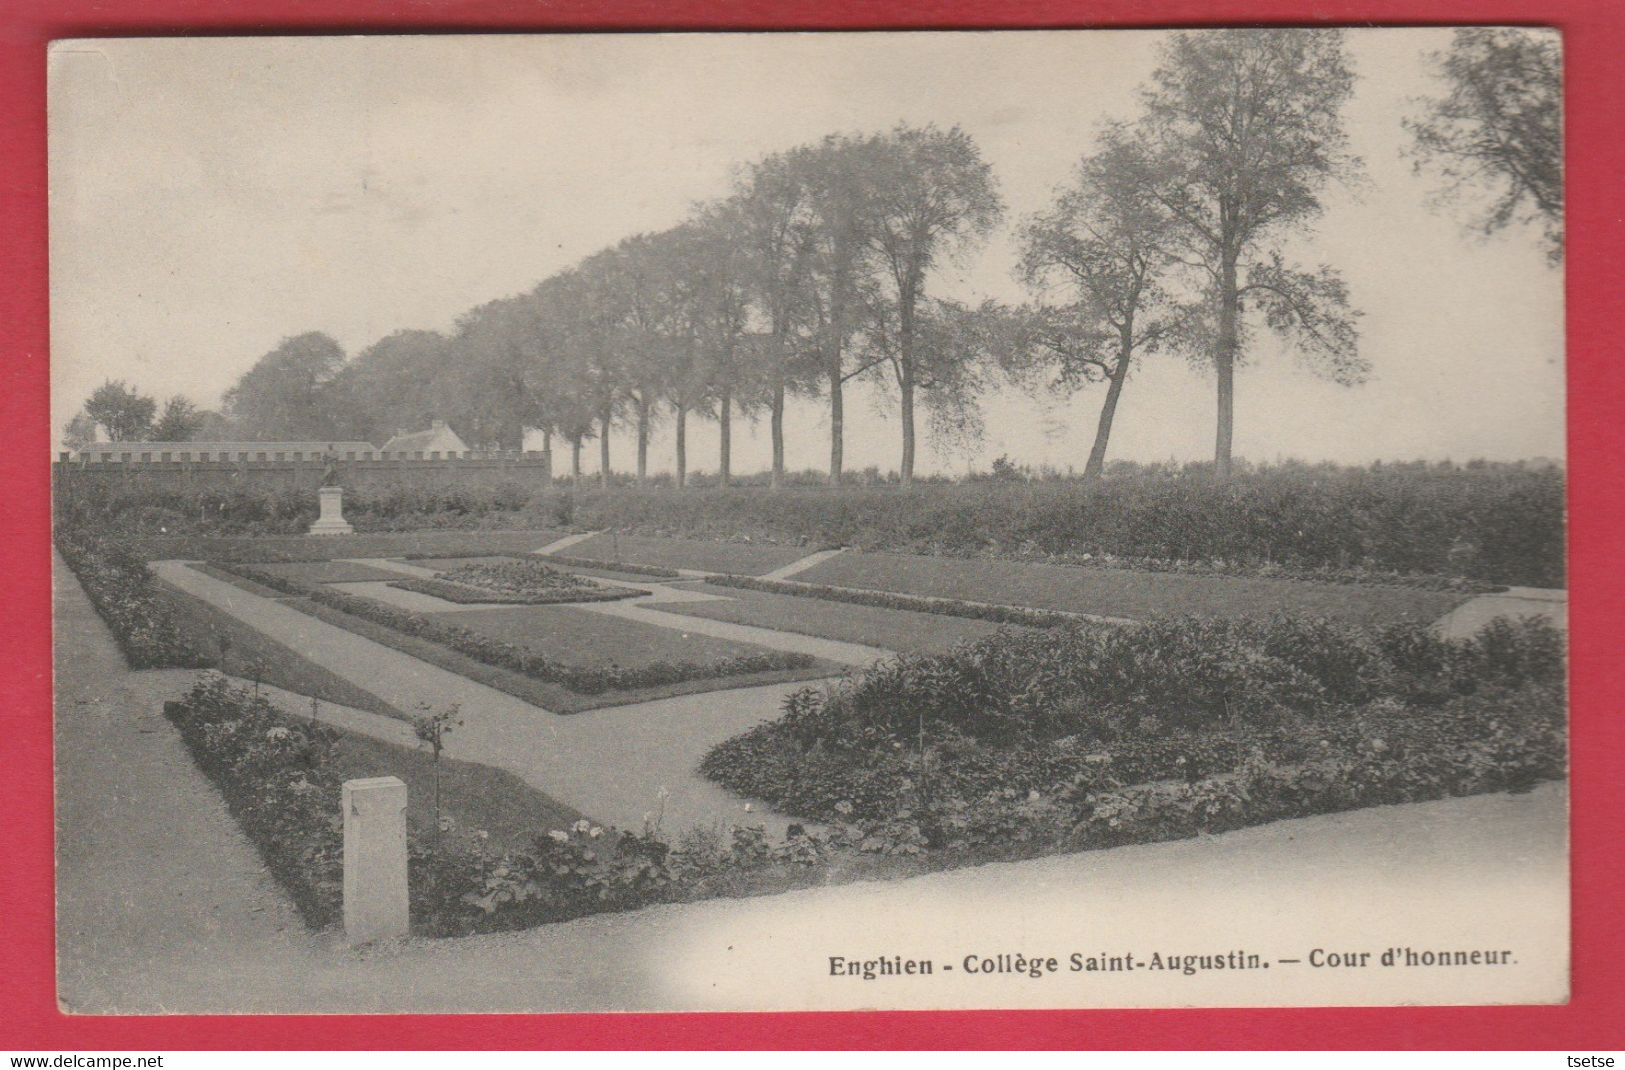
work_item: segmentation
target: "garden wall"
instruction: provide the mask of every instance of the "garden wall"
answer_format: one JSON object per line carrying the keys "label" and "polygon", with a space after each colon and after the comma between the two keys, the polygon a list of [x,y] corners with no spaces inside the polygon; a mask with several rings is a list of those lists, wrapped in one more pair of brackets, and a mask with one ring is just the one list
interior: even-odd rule
{"label": "garden wall", "polygon": [[[141,450],[142,443],[130,443],[117,459],[72,459],[65,452],[53,466],[53,491],[60,505],[84,496],[149,495],[155,498],[211,493],[310,491],[312,498],[322,483],[326,465],[317,451],[161,451]],[[348,450],[338,452],[337,481],[360,496],[380,497],[399,490],[438,491],[518,485],[537,492],[551,485],[550,451],[468,451],[460,455]]]}

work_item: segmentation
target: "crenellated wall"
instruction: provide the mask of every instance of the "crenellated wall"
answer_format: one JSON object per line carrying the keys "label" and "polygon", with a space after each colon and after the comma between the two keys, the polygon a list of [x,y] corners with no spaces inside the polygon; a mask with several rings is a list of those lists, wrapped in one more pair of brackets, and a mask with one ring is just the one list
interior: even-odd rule
{"label": "crenellated wall", "polygon": [[[153,449],[149,443],[126,443],[88,448],[76,456],[65,452],[53,464],[53,488],[58,496],[149,488],[155,492],[231,491],[235,489],[316,490],[322,483],[326,465],[320,449],[277,449],[275,443],[214,450],[204,443],[192,448]],[[383,493],[393,488],[444,489],[517,483],[533,490],[545,488],[551,481],[550,451],[467,451],[459,454],[388,452],[363,445],[338,444],[334,451],[337,484],[367,494]]]}

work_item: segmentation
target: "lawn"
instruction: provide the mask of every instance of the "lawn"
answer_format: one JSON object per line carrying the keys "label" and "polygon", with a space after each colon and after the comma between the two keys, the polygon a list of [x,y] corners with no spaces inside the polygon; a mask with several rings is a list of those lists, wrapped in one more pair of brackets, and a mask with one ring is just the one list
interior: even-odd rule
{"label": "lawn", "polygon": [[[187,643],[227,674],[246,679],[254,679],[299,694],[310,696],[332,703],[403,719],[407,716],[379,698],[223,612],[164,583],[158,583],[159,594],[173,607],[175,619]],[[222,639],[226,643],[222,663]]]}
{"label": "lawn", "polygon": [[1314,583],[1291,580],[1090,568],[1011,561],[847,552],[824,561],[795,577],[795,581],[898,592],[912,595],[990,602],[1137,619],[1188,614],[1207,616],[1263,616],[1274,612],[1329,617],[1354,623],[1380,623],[1402,620],[1433,621],[1466,600],[1466,594],[1364,585]]}
{"label": "lawn", "polygon": [[612,665],[639,667],[659,662],[708,662],[763,653],[764,647],[689,633],[567,606],[514,606],[427,614],[444,622],[458,625],[531,650],[569,666]]}
{"label": "lawn", "polygon": [[938,652],[964,640],[980,638],[998,631],[1001,625],[986,621],[829,601],[706,584],[696,590],[726,596],[727,601],[662,604],[656,607],[660,612],[696,616],[874,646],[900,653]]}
{"label": "lawn", "polygon": [[680,538],[601,534],[560,551],[567,556],[609,562],[617,561],[676,569],[690,569],[711,572],[761,575],[813,553],[816,548],[766,544],[728,542]]}
{"label": "lawn", "polygon": [[403,573],[357,562],[339,561],[311,561],[290,563],[269,563],[260,565],[265,571],[308,583],[332,583],[378,581],[394,581],[403,578]]}
{"label": "lawn", "polygon": [[[489,765],[441,758],[441,814],[453,818],[457,834],[486,830],[493,848],[529,847],[534,836],[555,829],[565,829],[585,815],[542,793],[513,773]],[[337,729],[340,737],[332,759],[341,780],[393,775],[407,783],[408,820],[425,831],[434,828],[434,762],[428,750],[407,748],[357,733]]]}
{"label": "lawn", "polygon": [[125,540],[125,544],[148,560],[177,559],[240,562],[265,562],[401,556],[408,554],[487,555],[526,554],[557,540],[564,532],[546,530],[504,531],[427,530],[406,532],[387,532],[333,536],[289,535],[265,536],[138,536]]}

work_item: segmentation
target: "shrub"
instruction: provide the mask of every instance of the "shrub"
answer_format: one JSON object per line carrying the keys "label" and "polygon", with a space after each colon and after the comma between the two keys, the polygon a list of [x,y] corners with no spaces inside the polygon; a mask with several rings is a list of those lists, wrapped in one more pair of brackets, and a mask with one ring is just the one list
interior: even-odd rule
{"label": "shrub", "polygon": [[543,605],[611,601],[644,595],[650,592],[627,588],[583,587],[560,587],[532,593],[493,589],[437,579],[414,578],[389,581],[389,586],[424,594],[461,604]]}
{"label": "shrub", "polygon": [[553,661],[537,652],[458,625],[443,622],[372,600],[340,592],[320,584],[308,584],[246,565],[219,563],[212,567],[277,591],[299,596],[396,631],[437,643],[481,662],[564,687],[581,694],[660,687],[692,680],[799,669],[812,665],[815,660],[806,654],[770,651],[707,662],[657,662],[636,667],[610,666],[572,666]]}
{"label": "shrub", "polygon": [[58,529],[55,542],[58,549],[79,580],[95,609],[106,623],[131,668],[200,667],[212,664],[212,660],[192,647],[169,606],[156,590],[157,581],[142,559],[110,541],[84,532]]}
{"label": "shrub", "polygon": [[807,687],[791,696],[780,719],[724,742],[706,755],[701,772],[731,789],[812,818],[831,819],[844,801],[863,819],[881,820],[928,785],[970,796],[1002,786],[1051,792],[1062,780],[1108,772],[1127,783],[1171,777],[1189,779],[1228,772],[1255,749],[1278,761],[1307,761],[1325,748],[1351,748],[1374,723],[1392,740],[1434,726],[1454,746],[1469,737],[1474,712],[1519,694],[1562,721],[1563,641],[1550,623],[1537,619],[1498,622],[1471,640],[1446,640],[1413,625],[1372,631],[1325,621],[1276,618],[1263,621],[1184,619],[1113,628],[1079,624],[1037,633],[1002,633],[935,655],[901,655],[821,690]]}

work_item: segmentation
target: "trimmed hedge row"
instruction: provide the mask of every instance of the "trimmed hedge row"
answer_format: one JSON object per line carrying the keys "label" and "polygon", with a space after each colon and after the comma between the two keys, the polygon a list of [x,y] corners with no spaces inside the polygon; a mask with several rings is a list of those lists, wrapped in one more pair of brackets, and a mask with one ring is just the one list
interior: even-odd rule
{"label": "trimmed hedge row", "polygon": [[1457,577],[1488,583],[1562,587],[1565,575],[1565,474],[1555,467],[1499,463],[1417,463],[1356,467],[1294,463],[1246,468],[1227,482],[1214,482],[1207,466],[1114,466],[1110,477],[1095,487],[1068,480],[862,487],[787,487],[775,492],[744,488],[675,493],[656,490],[576,491],[570,513],[574,526],[696,537],[859,547],[910,553],[1057,559],[1110,556],[1148,567],[1249,574],[1256,569],[1287,569],[1304,578],[1402,583],[1410,576]]}
{"label": "trimmed hedge row", "polygon": [[717,585],[891,609],[904,610],[1039,628],[1051,628],[1078,622],[1081,616],[1062,612],[971,602],[953,599],[909,595],[892,592],[767,579],[745,576],[719,574],[706,577],[705,582]]}
{"label": "trimmed hedge row", "polygon": [[499,590],[438,579],[411,578],[388,582],[389,586],[428,595],[461,604],[486,604],[540,605],[613,601],[649,594],[649,592],[628,588],[561,588],[545,592],[525,593]]}
{"label": "trimmed hedge row", "polygon": [[205,667],[215,661],[193,648],[169,607],[156,589],[156,579],[142,559],[110,541],[81,532],[58,530],[55,541],[58,549],[79,580],[94,608],[108,626],[131,668]]}
{"label": "trimmed hedge row", "polygon": [[412,636],[438,643],[483,663],[565,687],[580,694],[652,688],[701,679],[798,669],[810,666],[815,660],[806,654],[772,651],[709,662],[658,662],[638,667],[604,666],[580,667],[560,664],[535,651],[456,625],[443,622],[368,599],[336,591],[323,585],[307,584],[245,565],[214,563],[213,567],[274,590],[296,595]]}

